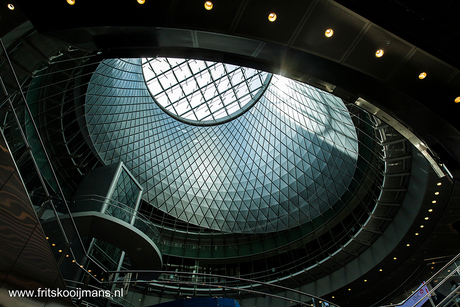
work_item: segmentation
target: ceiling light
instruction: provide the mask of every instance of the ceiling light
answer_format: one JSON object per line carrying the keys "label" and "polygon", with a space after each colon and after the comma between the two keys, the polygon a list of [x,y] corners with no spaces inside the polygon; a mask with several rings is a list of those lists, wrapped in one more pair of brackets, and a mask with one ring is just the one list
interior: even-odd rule
{"label": "ceiling light", "polygon": [[53,248],[56,244],[52,243]]}
{"label": "ceiling light", "polygon": [[58,250],[59,253],[63,252],[61,251],[63,250]]}
{"label": "ceiling light", "polygon": [[71,261],[74,263],[77,261],[75,259]]}
{"label": "ceiling light", "polygon": [[415,233],[416,236],[420,235],[418,234],[420,233]]}
{"label": "ceiling light", "polygon": [[46,240],[50,239],[48,238],[50,237],[46,237]]}
{"label": "ceiling light", "polygon": [[213,7],[213,3],[210,1],[206,1],[204,4],[205,9],[207,10],[211,10]]}
{"label": "ceiling light", "polygon": [[460,97],[459,95],[456,99],[455,97],[455,103],[459,103],[460,101]]}
{"label": "ceiling light", "polygon": [[435,200],[433,200],[432,203],[434,204],[438,201]]}
{"label": "ceiling light", "polygon": [[411,245],[409,244],[405,245],[408,247]]}
{"label": "ceiling light", "polygon": [[383,56],[384,52],[383,49],[380,49],[376,51],[375,56],[379,58]]}
{"label": "ceiling light", "polygon": [[384,269],[379,269],[380,272],[384,271],[382,270]]}
{"label": "ceiling light", "polygon": [[429,209],[428,212],[432,212],[433,210],[434,209]]}
{"label": "ceiling light", "polygon": [[136,1],[140,4],[144,4],[145,2],[145,0],[138,0]]}
{"label": "ceiling light", "polygon": [[333,34],[333,30],[331,29],[327,29],[325,32],[325,36],[327,37],[331,37]]}
{"label": "ceiling light", "polygon": [[80,265],[81,268],[83,268],[83,265]]}
{"label": "ceiling light", "polygon": [[392,258],[395,260],[397,260],[397,257]]}
{"label": "ceiling light", "polygon": [[10,10],[14,10],[15,8],[13,4],[9,3],[7,6]]}
{"label": "ceiling light", "polygon": [[426,78],[427,74],[426,72],[423,72],[419,74],[419,79],[421,79],[421,80],[425,78]]}
{"label": "ceiling light", "polygon": [[273,22],[277,19],[277,15],[274,13],[270,13],[268,16],[268,20],[271,22]]}
{"label": "ceiling light", "polygon": [[425,220],[428,220],[429,218],[430,217],[425,217]]}
{"label": "ceiling light", "polygon": [[420,228],[424,228],[424,225],[420,225]]}
{"label": "ceiling light", "polygon": [[88,270],[88,272],[91,272],[91,270]]}
{"label": "ceiling light", "polygon": [[434,269],[434,267],[431,267],[431,269]]}
{"label": "ceiling light", "polygon": [[432,262],[432,264],[435,264],[435,262]]}
{"label": "ceiling light", "polygon": [[67,257],[69,257],[68,253],[66,256]]}
{"label": "ceiling light", "polygon": [[[439,182],[438,181],[437,186],[441,186],[442,184],[443,183]],[[459,98],[458,96],[456,100],[459,99],[459,101],[456,101],[457,103],[460,102],[460,96]]]}
{"label": "ceiling light", "polygon": [[332,296],[333,300],[335,297],[336,296]]}
{"label": "ceiling light", "polygon": [[367,279],[365,279],[364,282],[367,282]]}
{"label": "ceiling light", "polygon": [[75,4],[75,0],[67,0],[67,3],[70,5],[74,5]]}
{"label": "ceiling light", "polygon": [[441,193],[439,192],[435,192],[435,195],[439,195]]}
{"label": "ceiling light", "polygon": [[351,288],[349,288],[348,291],[351,291]]}

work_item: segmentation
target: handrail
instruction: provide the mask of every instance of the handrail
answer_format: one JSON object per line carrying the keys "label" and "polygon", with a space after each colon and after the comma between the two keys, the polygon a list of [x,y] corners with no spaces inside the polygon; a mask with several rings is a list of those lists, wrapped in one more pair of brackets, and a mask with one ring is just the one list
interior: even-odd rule
{"label": "handrail", "polygon": [[[123,271],[110,271],[106,273],[118,274],[129,273],[166,274],[173,274],[191,276],[192,279],[195,276],[211,277],[224,279],[228,279],[236,281],[242,281],[246,283],[249,283],[251,288],[261,286],[271,287],[281,291],[288,291],[296,294],[306,296],[312,299],[328,303],[332,307],[339,307],[338,305],[314,295],[298,290],[271,283],[267,283],[243,278],[221,275],[203,273],[181,272],[158,270],[127,270]],[[130,283],[139,283],[143,282],[148,284],[161,283],[179,283],[182,293],[184,289],[183,285],[204,286],[210,286],[216,288],[229,289],[237,291],[242,291],[249,292],[261,295],[265,295],[305,305],[307,302],[276,295],[266,292],[262,292],[251,289],[240,287],[234,287],[203,282],[191,282],[164,280],[166,281],[157,280],[153,282],[149,280],[139,280],[131,278]],[[124,283],[127,281],[116,281],[112,283]]]}
{"label": "handrail", "polygon": [[[415,306],[418,304],[427,297],[431,296],[446,280],[452,277],[455,273],[459,273],[460,271],[460,267],[458,267],[454,270],[453,270],[435,286],[426,294],[417,301],[414,305]],[[432,281],[440,274],[450,267],[454,262],[460,258],[460,252],[433,275],[426,281],[426,284],[428,284]],[[410,298],[411,298],[418,293],[414,292],[404,300],[401,302],[396,304],[388,305],[383,305],[380,307],[389,307],[400,306],[407,302]],[[440,302],[437,306],[439,306],[453,293],[450,293],[444,300]]]}

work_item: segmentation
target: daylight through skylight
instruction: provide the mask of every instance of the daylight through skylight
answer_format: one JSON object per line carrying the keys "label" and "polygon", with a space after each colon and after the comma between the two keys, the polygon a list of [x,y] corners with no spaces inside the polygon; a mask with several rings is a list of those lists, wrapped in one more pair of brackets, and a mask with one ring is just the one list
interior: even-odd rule
{"label": "daylight through skylight", "polygon": [[206,61],[158,57],[156,58],[143,58],[142,63],[144,77],[150,92],[160,107],[172,116],[189,123],[202,124],[215,124],[225,122],[240,115],[255,103],[268,84],[271,76],[269,73],[248,68],[227,64]]}

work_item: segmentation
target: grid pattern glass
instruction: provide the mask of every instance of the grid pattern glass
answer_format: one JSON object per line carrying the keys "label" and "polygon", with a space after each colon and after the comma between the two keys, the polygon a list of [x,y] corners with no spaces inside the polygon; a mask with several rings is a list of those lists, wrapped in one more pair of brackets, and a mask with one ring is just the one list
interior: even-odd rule
{"label": "grid pattern glass", "polygon": [[358,143],[355,129],[349,113],[340,99],[328,93],[298,82],[274,75],[268,87],[255,105],[242,115],[224,124],[209,126],[188,125],[169,116],[153,102],[143,77],[141,59],[111,59],[103,61],[94,74],[89,84],[85,109],[88,130],[95,149],[106,165],[122,160],[144,189],[143,198],[152,205],[180,219],[206,228],[235,233],[265,233],[284,230],[312,220],[331,208],[347,189],[355,172],[358,155]]}
{"label": "grid pattern glass", "polygon": [[264,83],[270,74],[253,69],[228,64],[197,60],[169,58],[143,58],[142,63],[143,71],[147,86],[156,102],[171,115],[190,123],[214,124],[226,121],[241,114],[255,103],[257,94],[265,88]]}
{"label": "grid pattern glass", "polygon": [[111,201],[111,206],[107,206],[106,214],[116,217],[121,220],[129,223],[134,213],[134,212],[141,189],[139,187],[132,179],[123,168],[115,186],[115,188],[111,196],[109,197]]}

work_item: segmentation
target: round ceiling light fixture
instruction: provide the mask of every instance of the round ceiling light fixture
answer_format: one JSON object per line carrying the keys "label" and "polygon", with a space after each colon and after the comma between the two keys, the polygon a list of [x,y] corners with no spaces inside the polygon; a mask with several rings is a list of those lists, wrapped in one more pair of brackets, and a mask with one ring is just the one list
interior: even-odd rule
{"label": "round ceiling light fixture", "polygon": [[70,5],[74,5],[75,4],[75,0],[67,0],[67,3]]}
{"label": "round ceiling light fixture", "polygon": [[455,103],[460,103],[460,96],[459,96],[455,98]]}
{"label": "round ceiling light fixture", "polygon": [[273,22],[277,19],[277,15],[274,13],[270,13],[268,16],[268,20],[271,22]]}
{"label": "round ceiling light fixture", "polygon": [[13,4],[9,3],[7,6],[10,10],[14,10],[15,8]]}
{"label": "round ceiling light fixture", "polygon": [[383,56],[384,54],[384,50],[382,49],[380,49],[376,51],[375,56],[379,58]]}
{"label": "round ceiling light fixture", "polygon": [[211,10],[213,7],[213,3],[210,1],[206,1],[204,4],[205,9],[207,10]]}
{"label": "round ceiling light fixture", "polygon": [[142,5],[143,4],[145,3],[145,0],[137,0],[138,3]]}
{"label": "round ceiling light fixture", "polygon": [[426,72],[423,72],[419,74],[419,79],[421,79],[421,80],[426,78],[427,74]]}
{"label": "round ceiling light fixture", "polygon": [[328,38],[332,36],[334,32],[333,31],[332,29],[327,29],[325,32],[325,36],[328,37]]}

